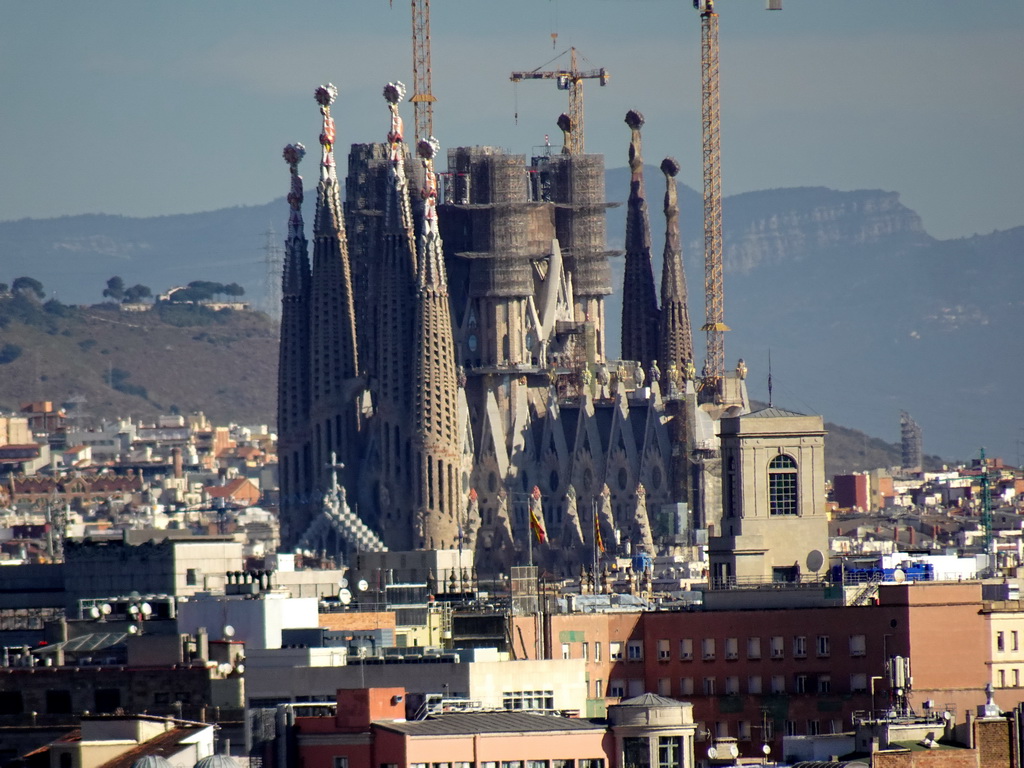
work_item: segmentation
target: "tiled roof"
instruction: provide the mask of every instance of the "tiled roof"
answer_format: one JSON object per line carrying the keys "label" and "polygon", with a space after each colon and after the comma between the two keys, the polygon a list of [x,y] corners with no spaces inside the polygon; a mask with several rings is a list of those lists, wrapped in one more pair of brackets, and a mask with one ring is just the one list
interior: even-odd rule
{"label": "tiled roof", "polygon": [[199,728],[186,726],[175,728],[146,741],[138,746],[99,766],[96,768],[131,768],[135,762],[146,756],[172,757],[181,751],[180,744],[186,739],[194,736]]}
{"label": "tiled roof", "polygon": [[524,712],[503,712],[447,713],[416,721],[377,721],[375,726],[414,736],[459,735],[469,735],[483,733],[503,733],[585,731],[602,730],[607,726],[590,720]]}
{"label": "tiled roof", "polygon": [[645,693],[639,696],[625,700],[620,702],[618,706],[629,706],[649,708],[650,707],[664,707],[668,706],[675,707],[681,706],[682,702],[651,693]]}

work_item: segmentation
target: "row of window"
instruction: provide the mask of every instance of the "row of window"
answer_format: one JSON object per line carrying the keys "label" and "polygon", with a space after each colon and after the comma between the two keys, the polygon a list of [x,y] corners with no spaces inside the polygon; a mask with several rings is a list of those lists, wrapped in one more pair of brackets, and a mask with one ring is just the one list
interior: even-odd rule
{"label": "row of window", "polygon": [[996,632],[996,648],[997,652],[1015,651],[1019,651],[1019,644],[1018,631],[1013,630],[1008,632],[1000,631]]}
{"label": "row of window", "polygon": [[[705,696],[746,694],[755,695],[796,693],[803,694],[863,693],[868,691],[869,679],[866,673],[857,673],[849,676],[849,688],[845,691],[836,690],[832,673],[799,673],[791,676],[781,675],[764,676],[754,675],[743,678],[736,676],[715,677],[709,676],[701,678],[680,677],[673,692],[673,679],[665,677],[658,680],[658,694],[664,697],[701,695]],[[629,680],[615,679],[609,680],[607,693],[603,689],[603,680],[595,681],[594,698],[610,697],[625,698],[639,695],[643,692],[644,680],[639,678]]]}
{"label": "row of window", "polygon": [[996,670],[996,676],[995,685],[999,688],[1005,688],[1010,687],[1017,688],[1021,686],[1021,678],[1020,669],[1016,668],[1010,669],[1000,669]]}
{"label": "row of window", "polygon": [[[786,658],[786,638],[782,636],[771,636],[764,648],[761,637],[748,637],[744,643],[745,659],[750,660],[761,660],[766,653],[772,659]],[[717,638],[704,638],[699,641],[700,659],[713,660],[717,658],[719,647]],[[790,650],[792,658],[807,658],[809,636],[799,635],[791,637]],[[851,657],[866,656],[866,635],[856,634],[848,637],[848,652]],[[638,662],[644,660],[644,648],[642,640],[632,640],[625,643],[625,660]],[[819,658],[829,658],[832,653],[832,643],[830,635],[817,635],[814,639],[814,653]],[[722,654],[726,660],[738,660],[740,656],[740,640],[736,636],[723,639]],[[692,637],[678,640],[678,660],[689,661],[694,659],[695,646]],[[657,642],[658,661],[663,662],[672,661],[672,640],[660,638]],[[609,657],[611,661],[623,661],[624,644],[620,642],[609,642]],[[572,658],[570,643],[561,643],[562,659]],[[601,642],[594,642],[594,662],[602,661]],[[583,660],[589,660],[590,644],[584,641],[581,645]],[[1014,648],[1016,651],[1016,632],[1014,632]]]}

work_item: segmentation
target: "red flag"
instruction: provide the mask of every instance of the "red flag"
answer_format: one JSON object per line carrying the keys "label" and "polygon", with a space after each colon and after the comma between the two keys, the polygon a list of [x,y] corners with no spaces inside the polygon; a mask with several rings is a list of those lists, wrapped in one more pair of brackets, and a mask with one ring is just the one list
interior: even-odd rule
{"label": "red flag", "polygon": [[548,538],[542,512],[541,503],[541,495],[539,487],[535,486],[531,495],[529,508],[530,522],[530,526],[539,543],[545,543]]}
{"label": "red flag", "polygon": [[604,554],[606,550],[601,533],[600,524],[597,514],[594,514],[594,540],[599,553]]}

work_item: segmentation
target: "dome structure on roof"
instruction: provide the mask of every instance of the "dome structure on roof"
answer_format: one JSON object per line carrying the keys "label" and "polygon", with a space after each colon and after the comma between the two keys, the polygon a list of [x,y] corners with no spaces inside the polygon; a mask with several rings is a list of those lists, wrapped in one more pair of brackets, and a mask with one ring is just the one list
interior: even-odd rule
{"label": "dome structure on roof", "polygon": [[238,764],[230,755],[224,754],[214,754],[201,759],[195,764],[194,768],[240,768]]}
{"label": "dome structure on roof", "polygon": [[172,763],[163,756],[155,755],[147,755],[140,758],[133,763],[131,768],[173,768]]}

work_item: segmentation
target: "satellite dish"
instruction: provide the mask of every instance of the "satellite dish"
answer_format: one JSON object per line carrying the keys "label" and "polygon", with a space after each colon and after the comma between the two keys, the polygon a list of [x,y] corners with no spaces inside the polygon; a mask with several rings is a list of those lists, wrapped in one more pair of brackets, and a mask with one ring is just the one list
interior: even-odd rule
{"label": "satellite dish", "polygon": [[220,674],[225,676],[231,673],[233,667],[228,663],[222,663],[218,665],[218,670]]}
{"label": "satellite dish", "polygon": [[347,606],[351,603],[352,597],[352,593],[346,588],[344,588],[339,591],[339,599],[342,604]]}
{"label": "satellite dish", "polygon": [[360,579],[357,585],[357,589],[361,592],[365,592],[368,588],[368,582],[364,579]]}
{"label": "satellite dish", "polygon": [[100,608],[100,610],[104,616],[109,615],[112,611],[112,606],[108,603],[104,603]]}
{"label": "satellite dish", "polygon": [[709,746],[706,752],[708,758],[713,760],[718,757],[718,750],[713,746]]}
{"label": "satellite dish", "polygon": [[152,606],[148,602],[144,602],[140,607],[141,613],[145,616],[151,616],[153,612]]}
{"label": "satellite dish", "polygon": [[734,744],[729,744],[729,753],[733,759],[734,758],[738,757],[739,753],[738,747]]}
{"label": "satellite dish", "polygon": [[902,583],[906,581],[906,576],[905,572],[901,569],[894,569],[893,580],[897,583]]}
{"label": "satellite dish", "polygon": [[137,626],[133,624],[128,626],[127,630],[129,634],[133,635],[137,634],[139,630]]}
{"label": "satellite dish", "polygon": [[765,756],[769,755],[771,752],[771,746],[766,743],[762,745],[762,751]]}
{"label": "satellite dish", "polygon": [[222,631],[224,638],[232,638],[235,634],[235,628],[231,625],[225,625]]}
{"label": "satellite dish", "polygon": [[345,588],[349,586],[349,583],[347,578],[342,577],[339,581],[339,585],[341,588]]}
{"label": "satellite dish", "polygon": [[99,608],[93,605],[89,610],[89,614],[92,619],[97,619],[101,616],[101,612]]}
{"label": "satellite dish", "polygon": [[139,613],[139,607],[133,604],[128,607],[128,613],[134,616]]}
{"label": "satellite dish", "polygon": [[824,557],[822,551],[815,549],[808,553],[806,560],[806,564],[808,569],[816,574],[821,569],[824,563]]}

